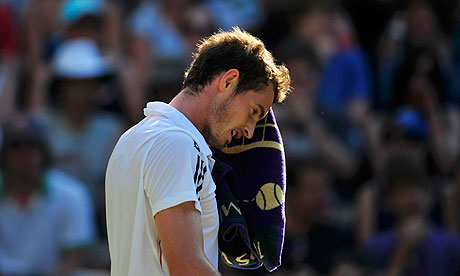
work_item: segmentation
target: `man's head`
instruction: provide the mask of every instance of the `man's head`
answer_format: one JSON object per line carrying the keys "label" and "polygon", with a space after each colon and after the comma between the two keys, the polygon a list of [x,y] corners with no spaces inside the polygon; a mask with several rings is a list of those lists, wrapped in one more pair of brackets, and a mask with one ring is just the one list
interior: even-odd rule
{"label": "man's head", "polygon": [[26,116],[20,116],[2,126],[1,132],[2,140],[0,144],[0,168],[5,175],[13,176],[18,176],[30,179],[40,177],[43,171],[49,167],[51,162],[51,155],[44,137],[44,133],[38,124],[32,119]]}
{"label": "man's head", "polygon": [[424,216],[429,209],[430,193],[430,180],[426,173],[426,168],[424,162],[418,156],[411,153],[406,152],[404,153],[394,154],[388,157],[386,161],[384,173],[385,177],[385,185],[384,189],[391,204],[398,217],[405,218],[420,216]]}
{"label": "man's head", "polygon": [[231,142],[232,137],[244,137],[251,138],[255,127],[255,123],[266,115],[273,102],[282,102],[290,91],[290,78],[288,69],[283,65],[276,65],[273,56],[265,48],[263,42],[246,32],[234,27],[232,31],[227,32],[221,31],[205,39],[199,44],[190,68],[186,71],[182,89],[191,95],[199,95],[203,93],[208,93],[212,96],[199,128],[207,142],[213,147],[220,148]]}
{"label": "man's head", "polygon": [[79,113],[83,115],[87,113],[95,102],[100,98],[100,88],[105,83],[113,76],[114,72],[112,63],[103,56],[96,41],[88,38],[81,38],[66,40],[58,47],[52,61],[52,79],[51,88],[52,92],[58,101],[58,108],[75,109]]}
{"label": "man's head", "polygon": [[262,41],[248,33],[236,27],[231,31],[227,32],[221,31],[201,41],[195,54],[191,65],[186,72],[183,84],[183,89],[188,88],[195,92],[199,92],[217,76],[231,69],[235,69],[239,71],[239,81],[234,93],[243,93],[251,90],[260,92],[270,84],[272,84],[275,93],[274,102],[282,102],[290,90],[290,78],[288,69],[283,65],[276,65],[273,56],[265,47]]}

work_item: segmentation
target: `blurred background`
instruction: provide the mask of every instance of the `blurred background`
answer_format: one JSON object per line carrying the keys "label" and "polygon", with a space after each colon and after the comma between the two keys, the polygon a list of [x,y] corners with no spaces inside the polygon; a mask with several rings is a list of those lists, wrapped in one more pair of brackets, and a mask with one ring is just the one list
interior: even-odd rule
{"label": "blurred background", "polygon": [[[284,140],[288,169],[286,236],[281,267],[270,275],[322,275],[345,276],[384,275],[458,275],[460,266],[460,1],[456,0],[340,0],[331,1],[268,0],[0,0],[0,231],[0,275],[109,275],[110,263],[105,226],[104,193],[105,168],[112,149],[122,132],[143,118],[143,108],[148,101],[168,101],[179,92],[184,72],[191,60],[196,42],[218,30],[239,26],[261,38],[280,63],[285,63],[291,71],[293,91],[285,103],[273,106]],[[239,271],[221,266],[222,275],[267,275],[262,268],[256,271]]]}

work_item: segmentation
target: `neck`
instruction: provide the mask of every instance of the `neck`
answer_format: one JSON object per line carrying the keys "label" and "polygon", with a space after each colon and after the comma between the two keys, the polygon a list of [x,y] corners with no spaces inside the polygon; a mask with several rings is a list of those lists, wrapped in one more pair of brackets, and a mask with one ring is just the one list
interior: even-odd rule
{"label": "neck", "polygon": [[209,104],[209,100],[204,95],[205,91],[199,92],[193,92],[187,89],[183,89],[169,104],[175,108],[187,117],[198,130],[202,133],[204,128],[205,122],[202,118],[206,118],[206,110],[208,110]]}

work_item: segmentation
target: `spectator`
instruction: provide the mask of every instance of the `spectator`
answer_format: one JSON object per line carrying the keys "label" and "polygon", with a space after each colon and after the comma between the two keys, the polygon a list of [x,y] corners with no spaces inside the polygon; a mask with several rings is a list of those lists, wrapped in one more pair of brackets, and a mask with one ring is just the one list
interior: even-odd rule
{"label": "spectator", "polygon": [[446,101],[447,88],[444,81],[439,63],[434,54],[426,48],[414,48],[408,52],[400,67],[396,72],[395,82],[395,86],[392,99],[393,107],[398,107],[404,105],[411,105],[423,114],[429,125],[430,130],[429,145],[439,168],[443,173],[448,172],[460,150],[460,146],[459,142],[460,132],[459,126],[460,122],[460,113],[457,106],[450,104]]}
{"label": "spectator", "polygon": [[[406,10],[395,14],[388,24],[387,29],[384,33],[379,44],[377,62],[378,78],[381,101],[386,102],[386,108],[391,108],[391,96],[394,92],[393,90],[395,79],[398,75],[396,71],[401,64],[404,58],[412,49],[423,48],[428,49],[434,56],[434,60],[438,61],[444,87],[448,87],[451,78],[450,71],[452,56],[446,36],[440,30],[436,16],[428,2],[422,0],[420,1],[411,1]],[[446,94],[448,91],[438,91],[436,92]],[[442,100],[449,100],[449,98],[445,98]]]}
{"label": "spectator", "polygon": [[51,73],[49,63],[60,44],[63,40],[72,38],[83,37],[93,38],[98,41],[104,54],[117,58],[120,51],[120,28],[117,7],[108,0],[30,0],[27,7],[24,30],[25,56],[26,60],[25,65],[25,72],[29,80],[26,89],[27,96],[26,103],[27,108],[35,109],[43,104],[42,102],[44,89]]}
{"label": "spectator", "polygon": [[296,171],[295,184],[287,189],[287,202],[291,202],[287,206],[287,221],[286,236],[283,256],[282,267],[295,271],[304,271],[312,270],[321,274],[326,274],[331,270],[334,258],[337,253],[342,250],[351,250],[353,246],[353,236],[351,232],[346,229],[341,228],[341,224],[337,222],[337,216],[339,213],[336,208],[340,206],[332,186],[332,180],[327,167],[323,162],[318,159],[313,159],[296,163]]}
{"label": "spectator", "polygon": [[[189,61],[188,53],[196,46],[189,44],[189,38],[184,32],[183,27],[194,29],[193,22],[184,23],[187,17],[185,12],[192,5],[182,0],[165,1],[139,0],[135,4],[133,9],[126,19],[127,37],[126,48],[128,49],[125,69],[121,73],[123,88],[126,95],[125,100],[129,107],[130,118],[134,123],[143,118],[143,114],[139,112],[143,107],[146,101],[153,99],[169,99],[168,90],[181,88],[176,81],[182,79],[184,71],[177,71],[175,67],[184,68]],[[206,13],[199,12],[200,16],[193,21],[207,21]],[[166,95],[158,95],[157,90],[162,90],[164,82],[166,85]],[[168,64],[167,69],[163,68],[164,64]],[[155,92],[150,94],[152,87]],[[172,76],[167,74],[173,72]],[[162,78],[166,74],[166,79]]]}
{"label": "spectator", "polygon": [[[46,132],[46,136],[57,168],[77,178],[87,185],[94,201],[98,212],[102,211],[104,200],[103,192],[105,169],[111,152],[124,127],[119,119],[111,113],[102,112],[98,110],[98,102],[106,80],[114,73],[110,63],[101,56],[97,46],[94,41],[87,39],[77,39],[64,42],[57,51],[52,63],[54,75],[52,87],[56,100],[54,105],[45,106],[37,114]],[[99,222],[103,225],[104,219]]]}
{"label": "spectator", "polygon": [[93,210],[89,194],[85,187],[77,180],[51,167],[51,158],[42,131],[34,121],[25,117],[20,117],[6,124],[3,129],[3,142],[1,147],[0,180],[1,195],[0,200],[0,274],[13,275],[64,275],[82,264],[84,255],[82,249],[92,243],[94,238]]}
{"label": "spectator", "polygon": [[388,159],[385,166],[386,184],[385,193],[397,217],[397,221],[394,228],[387,232],[380,232],[372,237],[365,246],[365,252],[372,260],[374,269],[392,275],[454,275],[458,272],[460,260],[460,237],[434,227],[430,223],[428,217],[432,203],[430,194],[431,184],[421,160],[412,155],[406,154],[399,154]]}
{"label": "spectator", "polygon": [[429,134],[428,124],[421,114],[412,108],[405,107],[398,110],[394,115],[387,119],[380,128],[378,152],[375,152],[374,167],[375,175],[374,179],[366,182],[357,194],[357,226],[356,230],[357,239],[360,244],[367,242],[369,238],[377,232],[389,230],[394,226],[395,220],[395,214],[390,205],[386,199],[384,191],[385,181],[385,164],[389,158],[395,155],[402,154],[409,154],[415,156],[427,165],[427,174],[433,182],[432,189],[431,188],[433,207],[430,216],[431,222],[439,226],[443,224],[443,211],[441,207],[443,201],[442,197],[445,181],[440,176],[432,155],[427,146],[427,142]]}
{"label": "spectator", "polygon": [[330,162],[337,177],[336,185],[341,198],[351,201],[358,186],[370,177],[365,137],[369,109],[370,81],[366,59],[355,38],[353,27],[346,13],[336,6],[330,6],[323,4],[317,4],[305,10],[298,20],[296,34],[312,44],[317,56],[321,58],[323,70],[320,74],[315,100],[315,111],[318,119],[311,129],[312,137],[318,141],[317,145],[323,156]]}
{"label": "spectator", "polygon": [[290,37],[280,44],[277,50],[280,57],[287,65],[290,71],[292,85],[295,92],[283,103],[280,109],[278,105],[273,107],[277,116],[277,121],[280,127],[283,137],[287,158],[296,158],[309,157],[315,155],[320,155],[319,149],[312,137],[311,127],[315,120],[318,120],[314,105],[319,72],[320,68],[319,62],[313,51],[311,46],[307,43],[295,37]]}

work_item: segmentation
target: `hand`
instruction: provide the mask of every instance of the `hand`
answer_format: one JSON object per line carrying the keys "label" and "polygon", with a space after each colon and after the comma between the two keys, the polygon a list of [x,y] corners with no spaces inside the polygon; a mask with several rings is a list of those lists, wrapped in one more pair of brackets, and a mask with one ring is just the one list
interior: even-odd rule
{"label": "hand", "polygon": [[428,115],[434,113],[439,105],[439,103],[436,95],[436,91],[431,82],[424,77],[418,76],[414,76],[411,80],[410,84],[410,88],[409,88],[412,93],[413,100],[417,106],[423,113]]}
{"label": "hand", "polygon": [[425,238],[428,232],[429,228],[424,218],[422,217],[415,217],[417,218],[412,218],[405,222],[400,229],[400,233],[401,244],[405,245],[409,247],[413,247],[420,242]]}

